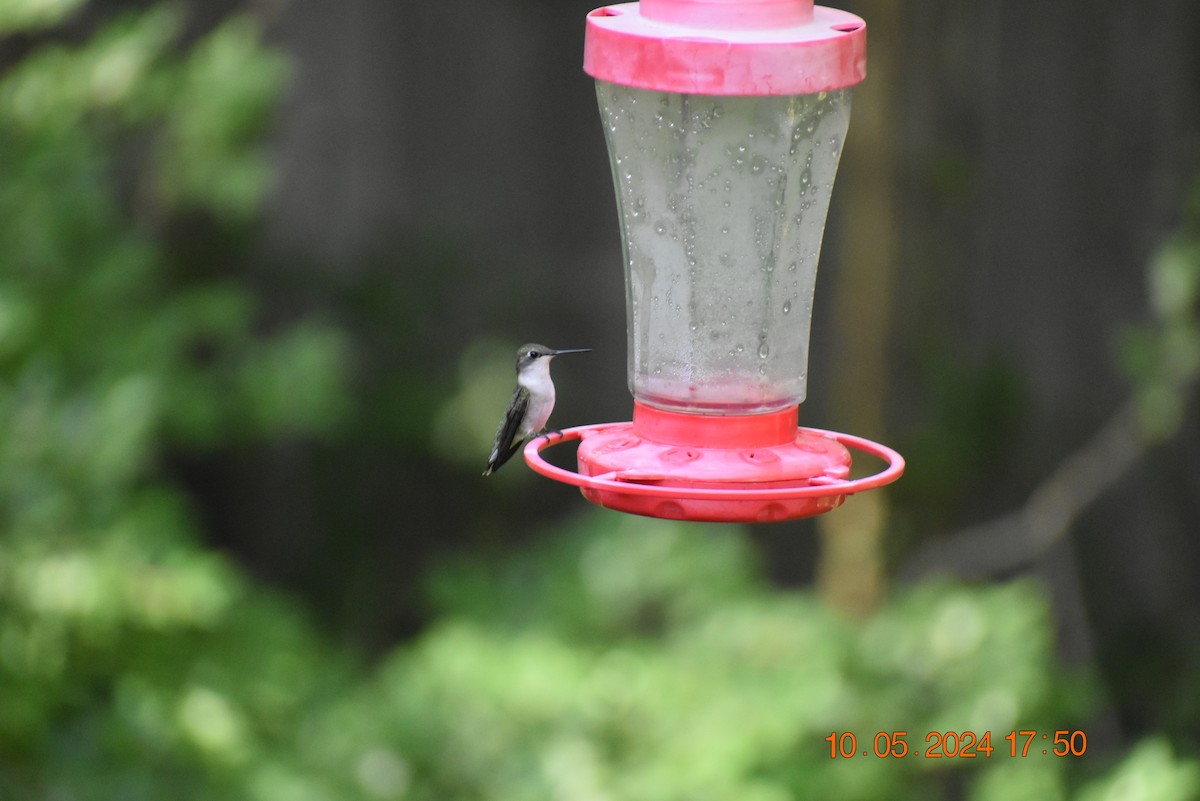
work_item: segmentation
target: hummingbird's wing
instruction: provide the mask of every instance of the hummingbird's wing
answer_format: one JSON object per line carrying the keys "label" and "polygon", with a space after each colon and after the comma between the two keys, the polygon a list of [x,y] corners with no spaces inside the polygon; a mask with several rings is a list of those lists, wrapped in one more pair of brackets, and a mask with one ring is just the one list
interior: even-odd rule
{"label": "hummingbird's wing", "polygon": [[517,438],[518,430],[527,412],[529,401],[529,393],[518,388],[511,401],[504,417],[497,430],[493,449],[490,454],[484,476],[490,475],[512,457],[521,446],[522,442]]}

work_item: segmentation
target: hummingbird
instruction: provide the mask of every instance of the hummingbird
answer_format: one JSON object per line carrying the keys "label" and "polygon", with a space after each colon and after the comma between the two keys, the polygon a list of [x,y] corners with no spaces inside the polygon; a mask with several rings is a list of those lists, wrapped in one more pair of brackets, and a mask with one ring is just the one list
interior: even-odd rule
{"label": "hummingbird", "polygon": [[524,345],[518,350],[516,364],[517,384],[496,432],[494,444],[483,475],[488,476],[497,470],[517,452],[526,440],[543,431],[555,403],[555,390],[550,374],[550,363],[554,357],[565,354],[587,352],[592,349],[570,349],[556,350],[542,345],[530,343]]}

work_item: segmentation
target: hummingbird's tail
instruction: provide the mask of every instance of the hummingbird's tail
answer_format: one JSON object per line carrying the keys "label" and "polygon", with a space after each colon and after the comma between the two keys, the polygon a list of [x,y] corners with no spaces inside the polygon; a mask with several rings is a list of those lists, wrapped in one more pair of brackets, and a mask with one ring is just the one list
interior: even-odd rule
{"label": "hummingbird's tail", "polygon": [[523,445],[523,441],[518,441],[511,444],[507,450],[503,450],[499,448],[494,449],[489,457],[486,469],[482,474],[484,477],[491,475],[510,459]]}

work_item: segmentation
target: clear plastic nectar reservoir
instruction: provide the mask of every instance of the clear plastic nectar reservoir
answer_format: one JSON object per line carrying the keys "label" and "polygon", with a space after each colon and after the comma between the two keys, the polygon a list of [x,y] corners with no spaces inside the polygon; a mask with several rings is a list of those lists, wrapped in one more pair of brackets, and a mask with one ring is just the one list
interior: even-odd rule
{"label": "clear plastic nectar reservoir", "polygon": [[640,89],[598,80],[597,93],[612,166],[626,265],[629,387],[636,401],[667,410],[728,414],[771,412],[797,405],[805,399],[811,310],[820,247],[836,170],[849,120],[850,88],[797,95],[759,96],[700,95]]}

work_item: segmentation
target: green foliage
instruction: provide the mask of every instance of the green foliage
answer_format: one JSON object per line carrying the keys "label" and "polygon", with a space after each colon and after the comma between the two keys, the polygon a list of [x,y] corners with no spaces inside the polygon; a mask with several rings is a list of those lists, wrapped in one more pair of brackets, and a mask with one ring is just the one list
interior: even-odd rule
{"label": "green foliage", "polygon": [[196,266],[187,251],[196,241],[175,242],[169,225],[172,217],[200,213],[227,223],[248,220],[265,193],[267,174],[259,143],[263,118],[280,86],[280,61],[255,45],[249,21],[235,18],[202,39],[184,60],[171,55],[180,23],[169,8],[117,20],[80,48],[47,47],[21,62],[0,84],[0,246],[4,267],[0,282],[0,352],[8,388],[18,398],[43,391],[97,408],[116,386],[138,385],[138,407],[116,417],[143,428],[148,438],[161,428],[171,437],[199,445],[284,425],[315,430],[329,425],[340,412],[338,379],[346,347],[333,329],[309,324],[265,342],[255,337],[252,295],[235,280],[193,275],[212,266]]}
{"label": "green foliage", "polygon": [[642,536],[649,524],[641,518],[609,514],[587,519],[581,531],[562,540],[559,548],[510,556],[505,563],[477,558],[452,561],[435,574],[430,583],[431,595],[443,616],[471,619],[493,628],[538,627],[562,639],[589,641],[638,632],[657,635],[663,628],[720,608],[733,599],[749,597],[764,590],[753,566],[748,543],[725,526],[676,523],[658,523],[653,536]]}
{"label": "green foliage", "polygon": [[[536,549],[513,558],[450,566],[433,584],[444,606],[437,623],[412,646],[393,653],[369,682],[331,704],[311,730],[323,734],[308,770],[325,777],[354,765],[358,792],[369,798],[458,799],[897,799],[958,798],[954,786],[965,785],[972,801],[1070,799],[1081,767],[1096,768],[1095,747],[1084,761],[1042,755],[1040,746],[1024,758],[1009,756],[1004,734],[1015,729],[1086,729],[1089,684],[1056,665],[1047,600],[1032,582],[989,587],[931,585],[913,588],[866,621],[846,620],[807,593],[774,591],[759,577],[742,531],[646,520],[596,511]],[[911,750],[925,752],[930,731],[992,731],[993,756],[970,759],[878,758],[873,754],[875,732],[907,731]],[[1187,792],[1197,766],[1155,746],[1152,756],[1132,755],[1110,775],[1091,780],[1086,798],[1119,798],[1128,773],[1154,766]],[[859,752],[852,758],[831,758],[827,735],[854,732]]]}
{"label": "green foliage", "polygon": [[1200,796],[1200,765],[1193,761],[1178,760],[1168,742],[1162,738],[1151,738],[1140,744],[1105,778],[1089,784],[1079,795],[1079,801],[1192,801]]}
{"label": "green foliage", "polygon": [[[38,46],[0,78],[0,799],[223,798],[242,795],[250,774],[292,731],[317,689],[345,673],[307,624],[253,585],[224,559],[200,545],[191,508],[161,470],[166,455],[181,448],[225,446],[251,438],[330,431],[340,410],[343,339],[336,331],[309,322],[265,339],[256,330],[255,300],[244,281],[222,277],[211,261],[238,259],[239,227],[250,223],[267,187],[259,134],[282,78],[281,62],[258,44],[250,20],[233,18],[181,53],[178,10],[164,7],[123,16],[104,25],[80,46]],[[0,27],[53,26],[75,3],[3,4]],[[202,223],[203,237],[179,237],[179,220]]]}
{"label": "green foliage", "polygon": [[283,61],[261,47],[254,22],[247,18],[234,18],[198,45],[172,78],[175,83],[165,134],[166,144],[177,156],[165,161],[158,189],[175,203],[200,205],[234,220],[257,214],[269,169],[258,148],[283,74]]}

